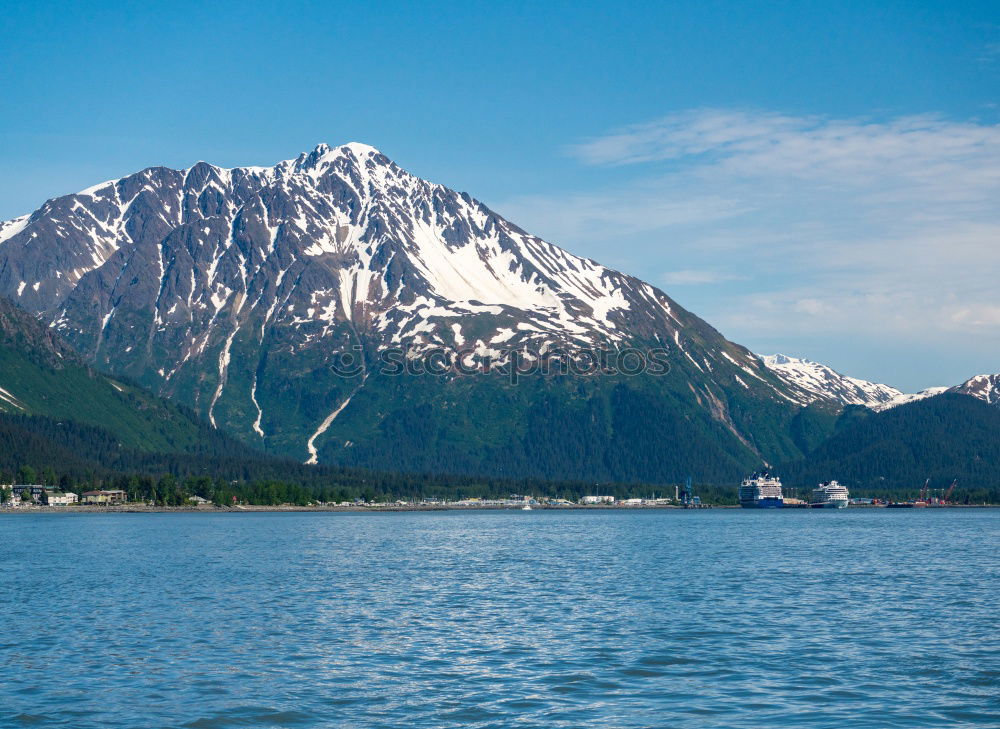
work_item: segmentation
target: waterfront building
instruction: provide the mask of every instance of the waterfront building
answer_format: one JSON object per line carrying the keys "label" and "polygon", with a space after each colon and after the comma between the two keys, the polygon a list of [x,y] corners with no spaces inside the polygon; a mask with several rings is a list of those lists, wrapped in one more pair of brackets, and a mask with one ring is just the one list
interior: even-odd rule
{"label": "waterfront building", "polygon": [[37,503],[41,501],[46,490],[45,485],[35,484],[16,484],[11,487],[14,496],[20,499],[21,503]]}
{"label": "waterfront building", "polygon": [[82,493],[82,504],[108,505],[121,504],[127,502],[127,494],[122,490],[95,490]]}
{"label": "waterfront building", "polygon": [[47,490],[43,493],[42,502],[49,506],[63,506],[76,504],[78,501],[78,495],[72,492],[64,492]]}

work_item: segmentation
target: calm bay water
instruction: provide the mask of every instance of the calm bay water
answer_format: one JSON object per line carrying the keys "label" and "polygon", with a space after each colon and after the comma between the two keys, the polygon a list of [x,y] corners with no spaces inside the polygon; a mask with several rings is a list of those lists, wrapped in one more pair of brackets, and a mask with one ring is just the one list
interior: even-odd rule
{"label": "calm bay water", "polygon": [[885,511],[860,509],[835,512],[795,511],[462,512],[371,514],[52,514],[0,516],[0,727],[132,727],[892,727],[1000,726],[1000,633],[998,629],[1000,510]]}

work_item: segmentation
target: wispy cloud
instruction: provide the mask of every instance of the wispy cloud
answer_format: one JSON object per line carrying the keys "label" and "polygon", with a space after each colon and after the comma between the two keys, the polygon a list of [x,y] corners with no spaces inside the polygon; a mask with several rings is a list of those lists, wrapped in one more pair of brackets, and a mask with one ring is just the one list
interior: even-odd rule
{"label": "wispy cloud", "polygon": [[944,192],[952,197],[984,192],[982,186],[1000,184],[1000,125],[950,121],[932,115],[908,116],[881,122],[792,116],[774,113],[708,109],[674,114],[654,122],[638,125],[570,147],[570,153],[589,165],[619,165],[671,161],[739,179],[767,177],[858,187],[870,186],[874,180],[892,181],[910,188],[927,188]]}
{"label": "wispy cloud", "polygon": [[745,204],[705,189],[687,195],[669,188],[665,180],[642,180],[641,182],[595,192],[569,192],[563,194],[515,197],[501,204],[500,209],[517,211],[512,218],[533,232],[543,231],[557,242],[562,241],[568,245],[574,241],[604,240],[682,226],[702,225],[734,217],[747,211]]}
{"label": "wispy cloud", "polygon": [[978,57],[979,62],[986,64],[997,62],[1000,58],[1000,42],[987,43]]}
{"label": "wispy cloud", "polygon": [[[601,260],[601,244],[614,257],[630,259],[629,271],[667,286],[684,286],[697,311],[733,337],[752,345],[754,339],[796,332],[843,338],[847,347],[857,331],[877,336],[922,336],[932,347],[935,337],[993,337],[1000,344],[1000,125],[973,120],[957,121],[929,114],[877,120],[799,116],[763,111],[704,109],[679,112],[649,123],[638,124],[570,146],[569,153],[587,166],[616,168],[608,179],[628,179],[600,190],[511,200],[503,210],[572,249],[577,240],[590,241],[588,253]],[[697,287],[718,282],[709,272],[736,271],[746,278],[729,287],[713,286],[699,302]],[[601,209],[595,218],[585,211],[591,206]]]}
{"label": "wispy cloud", "polygon": [[718,270],[702,269],[682,269],[684,270],[671,271],[662,275],[661,280],[664,285],[697,285],[714,284],[744,279],[744,277]]}

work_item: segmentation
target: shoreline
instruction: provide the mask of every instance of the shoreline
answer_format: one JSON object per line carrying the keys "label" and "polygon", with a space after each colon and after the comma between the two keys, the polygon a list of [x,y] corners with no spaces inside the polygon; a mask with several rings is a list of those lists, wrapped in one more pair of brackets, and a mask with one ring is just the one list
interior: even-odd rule
{"label": "shoreline", "polygon": [[[118,506],[81,505],[63,506],[24,506],[0,509],[0,514],[17,513],[225,513],[302,512],[359,513],[389,512],[478,511],[522,511],[521,506],[492,505],[420,504],[354,505],[349,506],[331,505],[302,506],[296,505],[243,505],[224,507],[211,505],[201,506],[155,506],[140,504],[127,504]],[[533,505],[531,511],[597,510],[602,511],[647,510],[684,510],[683,506],[669,505],[648,505],[626,506],[602,505]],[[723,505],[703,508],[734,509],[739,506]]]}
{"label": "shoreline", "polygon": [[[127,504],[119,506],[77,505],[69,506],[21,506],[14,508],[0,508],[0,515],[27,514],[55,514],[62,513],[85,514],[137,514],[146,513],[181,514],[200,513],[204,514],[297,513],[360,513],[470,511],[522,511],[520,506],[492,505],[467,505],[395,504],[380,506],[354,505],[350,506],[246,505],[222,507],[212,505],[202,506],[153,506],[142,504]],[[740,505],[718,505],[687,508],[677,505],[534,505],[531,511],[692,511],[722,509],[740,509]],[[998,504],[955,505],[926,507],[914,509],[919,512],[940,510],[998,508]],[[790,507],[773,511],[797,510],[806,511],[835,511],[828,509],[813,509],[806,507]],[[847,509],[886,509],[881,505],[852,505]]]}

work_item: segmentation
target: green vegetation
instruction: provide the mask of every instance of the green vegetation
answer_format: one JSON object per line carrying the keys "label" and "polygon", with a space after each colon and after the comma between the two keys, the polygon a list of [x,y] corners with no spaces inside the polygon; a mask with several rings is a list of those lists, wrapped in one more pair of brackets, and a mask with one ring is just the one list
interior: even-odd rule
{"label": "green vegetation", "polygon": [[[820,481],[837,478],[857,496],[913,498],[928,477],[937,489],[959,480],[953,501],[1000,503],[1000,409],[965,395],[944,395],[879,413],[848,406],[839,416],[823,406],[794,410],[731,390],[723,403],[710,389],[697,390],[680,367],[663,377],[526,376],[514,387],[501,374],[454,377],[371,377],[329,432],[321,450],[322,468],[266,454],[210,428],[192,412],[153,395],[129,382],[104,376],[83,363],[68,346],[30,316],[0,298],[0,478],[0,482],[40,483],[66,490],[121,487],[134,499],[177,505],[196,495],[220,503],[268,504],[437,498],[504,497],[514,493],[570,499],[601,492],[621,498],[668,494],[690,474],[704,503],[734,504],[738,480],[767,460],[783,463],[775,471],[801,495]],[[350,391],[342,388],[326,402],[311,402],[312,415],[323,415]],[[304,390],[286,393],[292,411],[305,402]],[[725,411],[714,418],[704,400]],[[754,440],[741,441],[730,424]]]}
{"label": "green vegetation", "polygon": [[[512,478],[529,477],[557,480],[565,479],[679,484],[690,474],[705,482],[732,483],[761,464],[756,447],[773,461],[803,455],[788,429],[793,414],[779,403],[771,405],[730,393],[728,417],[757,442],[745,444],[729,426],[695,401],[683,375],[672,373],[665,376],[529,376],[512,386],[503,375],[476,375],[452,377],[371,377],[333,424],[321,444],[320,462],[375,469],[389,462],[401,471],[498,475]],[[832,428],[834,415],[816,411],[812,429]]]}
{"label": "green vegetation", "polygon": [[312,467],[259,454],[232,443],[227,450],[203,454],[158,454],[121,447],[110,433],[90,426],[38,417],[0,415],[0,484],[40,469],[52,472],[52,485],[75,491],[102,488],[123,488],[131,499],[178,506],[196,495],[223,505],[239,502],[266,505],[353,501],[384,502],[432,497],[444,499],[495,498],[518,494],[574,499],[597,491],[622,497],[672,494],[672,488],[638,483],[596,483],[592,481],[547,481],[536,479],[481,478],[451,475],[391,473],[344,467]]}
{"label": "green vegetation", "polygon": [[779,469],[785,483],[807,485],[835,478],[852,490],[852,495],[900,499],[916,497],[928,477],[933,488],[944,488],[957,478],[958,484],[954,500],[969,503],[1000,503],[1000,409],[968,395],[946,394],[875,413],[860,407],[848,407],[839,419],[834,433],[802,459],[784,464]]}
{"label": "green vegetation", "polygon": [[[621,498],[673,495],[673,484],[587,480],[557,480],[451,475],[432,472],[400,473],[340,466],[309,467],[297,462],[270,457],[217,435],[203,443],[199,453],[159,453],[124,447],[111,432],[91,425],[43,417],[0,414],[0,483],[35,482],[44,474],[44,483],[73,491],[121,487],[132,499],[178,506],[195,494],[219,504],[238,502],[266,505],[348,501],[385,502],[433,497],[442,499],[495,498],[521,494],[576,500],[586,494],[605,493]],[[707,503],[735,503],[735,490],[729,485],[714,486],[706,484],[695,488]]]}
{"label": "green vegetation", "polygon": [[0,400],[0,413],[44,416],[57,419],[67,419],[101,428],[111,433],[123,447],[159,452],[199,452],[210,442],[224,440],[189,410],[157,397],[125,380],[102,375],[83,363],[72,349],[33,318],[0,297],[0,386],[8,395]]}

